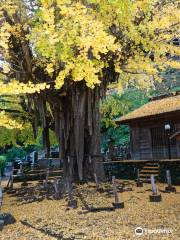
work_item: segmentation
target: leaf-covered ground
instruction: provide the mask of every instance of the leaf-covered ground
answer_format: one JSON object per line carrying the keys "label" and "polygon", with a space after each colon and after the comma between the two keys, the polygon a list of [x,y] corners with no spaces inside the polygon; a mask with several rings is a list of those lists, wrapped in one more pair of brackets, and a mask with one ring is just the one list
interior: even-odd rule
{"label": "leaf-covered ground", "polygon": [[[4,194],[4,204],[1,212],[9,212],[14,216],[17,221],[14,225],[6,225],[0,235],[0,240],[44,240],[63,239],[67,240],[74,239],[97,239],[102,240],[107,239],[111,240],[148,239],[180,239],[180,228],[179,224],[180,220],[180,186],[176,187],[178,193],[164,193],[165,184],[158,184],[158,189],[162,196],[162,202],[158,203],[149,203],[149,194],[151,194],[151,186],[145,183],[143,188],[137,188],[132,181],[117,180],[119,184],[124,183],[126,188],[131,186],[133,191],[126,191],[118,195],[125,204],[125,208],[112,211],[89,212],[83,209],[82,201],[76,197],[78,201],[78,209],[68,208],[67,203],[64,199],[58,200],[52,200],[51,188],[47,191],[38,183],[32,183],[27,187],[23,187],[19,184],[15,185],[16,193],[12,194]],[[101,186],[106,190],[102,193],[98,192],[93,182],[85,185],[78,186],[79,191],[88,205],[95,207],[111,207],[114,200],[113,195],[109,191],[112,185],[108,184]],[[135,235],[135,230],[138,226],[150,230],[167,229],[173,232],[168,234],[162,233],[152,233],[144,234],[140,237]]]}

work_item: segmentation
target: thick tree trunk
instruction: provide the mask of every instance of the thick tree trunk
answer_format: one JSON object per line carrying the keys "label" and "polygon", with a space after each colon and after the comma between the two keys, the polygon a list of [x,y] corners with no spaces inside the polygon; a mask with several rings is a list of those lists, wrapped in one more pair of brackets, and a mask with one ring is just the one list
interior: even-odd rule
{"label": "thick tree trunk", "polygon": [[100,99],[100,88],[98,87],[92,90],[86,87],[84,83],[77,83],[66,92],[66,96],[62,96],[58,98],[56,102],[52,101],[50,103],[52,111],[54,115],[55,127],[55,131],[59,140],[60,144],[60,156],[63,160],[64,179],[71,181],[85,181],[94,178],[95,172],[99,181],[104,180],[104,171],[102,162],[102,158],[100,155],[100,125],[99,127],[100,119],[99,107]]}

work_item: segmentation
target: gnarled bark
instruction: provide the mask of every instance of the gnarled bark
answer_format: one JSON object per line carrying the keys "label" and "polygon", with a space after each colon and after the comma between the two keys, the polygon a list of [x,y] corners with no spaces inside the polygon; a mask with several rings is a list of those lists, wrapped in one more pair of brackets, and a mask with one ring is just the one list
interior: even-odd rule
{"label": "gnarled bark", "polygon": [[54,117],[55,127],[55,131],[60,143],[60,156],[63,160],[64,175],[64,179],[68,179],[71,181],[82,181],[92,179],[95,172],[99,180],[104,179],[104,172],[102,163],[102,159],[100,155],[100,128],[99,124],[100,120],[99,108],[100,98],[100,93],[101,89],[97,86],[94,90],[88,88],[84,83],[76,83],[66,92],[66,96],[58,96],[55,102],[50,102],[51,109],[53,113]]}

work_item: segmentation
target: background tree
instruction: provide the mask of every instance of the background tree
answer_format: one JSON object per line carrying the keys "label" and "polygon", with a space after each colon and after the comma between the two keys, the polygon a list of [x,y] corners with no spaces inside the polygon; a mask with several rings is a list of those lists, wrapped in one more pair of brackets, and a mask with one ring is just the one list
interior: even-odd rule
{"label": "background tree", "polygon": [[159,95],[167,93],[168,94],[173,92],[180,91],[180,70],[175,69],[171,68],[170,68],[163,72],[161,73],[162,79],[163,77],[163,81],[160,83],[157,82],[155,85],[155,88],[153,92],[152,90],[152,95]]}
{"label": "background tree", "polygon": [[130,134],[128,126],[124,125],[117,126],[115,122],[115,119],[120,117],[136,109],[145,104],[149,101],[155,96],[166,95],[170,95],[180,91],[180,72],[176,69],[170,68],[160,74],[163,79],[163,82],[155,82],[154,86],[153,86],[145,91],[134,87],[133,86],[129,86],[121,92],[118,91],[118,88],[109,90],[106,98],[102,101],[100,109],[101,117],[102,146],[103,151],[107,151],[110,143],[113,147],[118,146],[128,146],[130,143]]}
{"label": "background tree", "polygon": [[107,96],[102,102],[100,110],[101,114],[101,120],[102,142],[102,147],[104,151],[110,150],[112,147],[112,152],[109,153],[111,158],[114,158],[113,154],[115,153],[114,148],[116,146],[128,148],[130,141],[130,137],[129,130],[128,126],[123,125],[119,126],[115,124],[115,119],[118,118],[123,115],[135,109],[148,102],[150,93],[149,92],[132,87],[129,86],[123,93],[118,93],[118,91],[116,91]]}
{"label": "background tree", "polygon": [[100,149],[99,107],[100,99],[106,94],[107,85],[119,82],[119,87],[123,87],[130,83],[146,88],[154,84],[154,80],[159,79],[159,72],[170,66],[175,68],[179,67],[178,63],[168,58],[167,54],[178,55],[179,49],[171,44],[171,40],[177,33],[179,18],[177,1],[143,0],[139,1],[123,0],[105,0],[101,1],[89,0],[85,1],[57,0],[37,0],[32,1],[24,0],[2,0],[0,7],[1,26],[0,31],[0,50],[3,66],[1,89],[1,94],[26,94],[28,111],[33,117],[33,128],[36,136],[38,126],[42,125],[44,145],[49,155],[49,128],[54,130],[61,145],[61,156],[64,160],[64,177],[73,180],[84,180],[93,176],[94,171],[101,179],[103,175],[103,169],[99,159]]}

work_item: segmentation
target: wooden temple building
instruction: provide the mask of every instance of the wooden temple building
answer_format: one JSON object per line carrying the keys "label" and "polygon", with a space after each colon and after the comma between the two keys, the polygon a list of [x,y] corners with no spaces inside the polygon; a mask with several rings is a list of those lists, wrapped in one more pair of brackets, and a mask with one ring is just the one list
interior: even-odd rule
{"label": "wooden temple building", "polygon": [[170,159],[180,159],[180,93],[178,92],[173,95],[163,96],[157,97],[152,99],[151,101],[137,109],[124,116],[120,118],[115,121],[119,124],[125,124],[129,125],[130,129],[131,149],[131,159],[140,160],[147,160]]}

